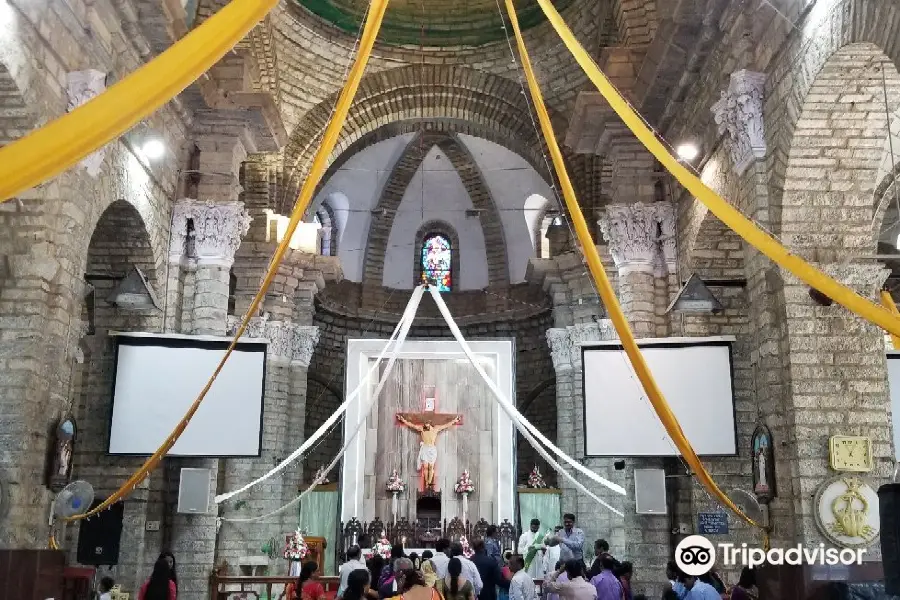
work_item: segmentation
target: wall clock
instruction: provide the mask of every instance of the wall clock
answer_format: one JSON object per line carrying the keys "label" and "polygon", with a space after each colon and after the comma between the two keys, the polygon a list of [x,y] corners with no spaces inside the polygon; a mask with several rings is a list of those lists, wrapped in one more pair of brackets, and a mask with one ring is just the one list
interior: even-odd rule
{"label": "wall clock", "polygon": [[863,436],[832,436],[829,443],[830,465],[833,470],[853,472],[868,472],[873,470],[872,442],[870,437]]}

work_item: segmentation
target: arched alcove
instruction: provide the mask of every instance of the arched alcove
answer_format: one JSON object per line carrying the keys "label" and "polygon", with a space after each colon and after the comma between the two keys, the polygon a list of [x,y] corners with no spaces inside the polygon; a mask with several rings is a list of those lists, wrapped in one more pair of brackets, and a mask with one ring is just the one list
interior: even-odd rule
{"label": "arched alcove", "polygon": [[[75,473],[90,471],[102,465],[139,463],[141,459],[113,458],[106,455],[112,404],[112,380],[115,370],[115,345],[109,333],[113,331],[143,331],[158,332],[162,324],[163,312],[155,307],[144,310],[122,309],[115,304],[113,296],[123,279],[137,268],[144,276],[157,298],[161,297],[156,283],[159,277],[147,228],[136,208],[122,199],[114,202],[104,211],[96,225],[89,244],[84,278],[90,290],[85,299],[81,318],[89,323],[90,329],[82,344],[85,358],[78,368],[79,389],[74,390],[74,412],[79,424],[80,441],[76,448],[74,462]],[[100,491],[114,482],[94,477],[91,483]]]}

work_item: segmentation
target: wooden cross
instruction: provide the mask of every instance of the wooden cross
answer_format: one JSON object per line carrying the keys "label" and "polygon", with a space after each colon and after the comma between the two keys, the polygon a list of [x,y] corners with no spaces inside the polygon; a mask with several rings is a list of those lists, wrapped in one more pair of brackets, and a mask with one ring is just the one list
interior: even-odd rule
{"label": "wooden cross", "polygon": [[430,489],[434,490],[435,465],[437,458],[436,443],[438,435],[442,432],[454,426],[462,423],[462,414],[440,413],[436,410],[437,406],[435,390],[434,386],[425,386],[422,411],[417,413],[409,412],[401,412],[396,414],[397,420],[403,425],[418,433],[421,438],[417,464],[423,480],[423,491]]}

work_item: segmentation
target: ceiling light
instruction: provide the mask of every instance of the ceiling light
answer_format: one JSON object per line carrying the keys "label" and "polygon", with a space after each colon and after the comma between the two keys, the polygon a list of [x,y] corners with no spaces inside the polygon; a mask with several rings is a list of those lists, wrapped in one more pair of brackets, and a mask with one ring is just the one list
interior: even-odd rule
{"label": "ceiling light", "polygon": [[151,139],[144,143],[141,149],[141,153],[149,160],[156,160],[161,158],[165,152],[165,146],[162,141],[155,139]]}
{"label": "ceiling light", "polygon": [[679,145],[676,149],[677,154],[681,159],[689,161],[694,160],[699,154],[699,149],[697,145],[692,143],[684,143]]}

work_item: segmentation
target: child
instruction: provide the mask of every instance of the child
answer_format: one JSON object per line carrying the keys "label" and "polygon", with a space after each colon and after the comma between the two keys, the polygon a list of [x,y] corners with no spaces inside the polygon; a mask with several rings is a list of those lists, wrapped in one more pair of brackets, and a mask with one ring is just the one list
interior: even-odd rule
{"label": "child", "polygon": [[100,581],[99,586],[100,597],[99,595],[99,600],[111,600],[111,591],[114,586],[114,579],[108,576],[104,576]]}

